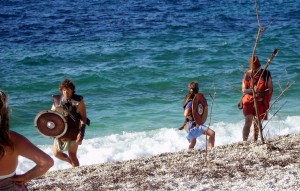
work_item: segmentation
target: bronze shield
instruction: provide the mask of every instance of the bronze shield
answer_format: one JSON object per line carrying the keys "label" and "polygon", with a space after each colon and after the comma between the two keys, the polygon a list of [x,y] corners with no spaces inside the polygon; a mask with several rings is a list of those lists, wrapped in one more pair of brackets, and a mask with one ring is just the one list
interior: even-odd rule
{"label": "bronze shield", "polygon": [[34,124],[38,131],[45,136],[50,137],[59,138],[63,136],[67,131],[68,129],[68,125],[66,120],[60,113],[50,110],[45,110],[40,112],[39,112],[35,118]]}

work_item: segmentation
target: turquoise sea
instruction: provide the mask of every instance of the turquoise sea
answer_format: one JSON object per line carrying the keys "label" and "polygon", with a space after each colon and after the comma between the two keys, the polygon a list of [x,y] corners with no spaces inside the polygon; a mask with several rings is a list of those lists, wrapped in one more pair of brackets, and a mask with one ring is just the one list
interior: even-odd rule
{"label": "turquoise sea", "polygon": [[[176,130],[184,121],[182,107],[183,98],[187,91],[187,83],[197,80],[200,84],[200,90],[206,94],[210,112],[207,122],[216,133],[216,145],[220,145],[242,141],[243,116],[241,110],[237,109],[237,103],[241,96],[240,90],[243,73],[242,64],[247,70],[258,29],[254,1],[244,0],[214,0],[210,1],[174,0],[136,0],[118,1],[112,0],[72,1],[59,0],[47,1],[20,1],[8,0],[0,2],[0,88],[8,93],[10,98],[11,116],[11,129],[23,134],[35,144],[53,157],[51,149],[53,140],[38,133],[34,126],[34,120],[38,112],[50,109],[53,94],[59,94],[58,85],[65,78],[71,78],[76,85],[76,92],[84,96],[91,125],[87,130],[85,139],[78,151],[80,163],[84,165],[125,160],[154,155],[162,153],[186,150],[188,146],[184,131]],[[271,119],[264,130],[266,137],[300,132],[299,124],[300,116],[299,84],[300,78],[300,0],[265,0],[259,2],[260,21],[265,28],[258,45],[257,52],[262,64],[266,63],[274,49],[278,48],[279,52],[268,68],[272,73],[275,90],[272,102],[273,106],[270,115]],[[34,166],[31,162],[21,157],[18,171],[23,172]],[[69,168],[69,164],[55,159],[53,170]],[[205,136],[198,138],[197,148],[205,148]],[[276,99],[289,83],[294,83],[277,102]],[[213,103],[210,95],[217,94]]]}

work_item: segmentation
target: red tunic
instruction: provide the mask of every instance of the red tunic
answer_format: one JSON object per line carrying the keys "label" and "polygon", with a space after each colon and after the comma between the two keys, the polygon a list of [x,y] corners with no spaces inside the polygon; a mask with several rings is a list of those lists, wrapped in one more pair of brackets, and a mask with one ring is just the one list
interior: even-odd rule
{"label": "red tunic", "polygon": [[[263,93],[264,91],[269,89],[268,84],[268,80],[272,79],[271,73],[269,71],[265,70],[263,74],[262,74],[263,69],[260,69],[260,70],[253,78],[254,85],[257,89],[257,93],[256,98],[259,115],[261,120],[266,120],[268,119],[267,110],[269,109],[272,96],[273,92],[271,88],[271,92],[267,93]],[[248,115],[256,115],[254,107],[254,102],[253,95],[251,94],[245,94],[242,99],[243,105],[243,112],[245,116]],[[250,75],[251,77],[251,72],[250,70],[246,72],[242,81],[244,85],[245,89],[247,89],[251,88],[251,85],[252,81]],[[260,79],[261,73],[262,77]]]}

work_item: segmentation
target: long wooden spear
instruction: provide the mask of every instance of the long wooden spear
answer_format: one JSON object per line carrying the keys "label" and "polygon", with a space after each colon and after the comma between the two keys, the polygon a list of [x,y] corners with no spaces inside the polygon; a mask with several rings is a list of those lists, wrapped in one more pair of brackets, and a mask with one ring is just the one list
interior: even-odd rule
{"label": "long wooden spear", "polygon": [[272,61],[275,56],[277,56],[279,50],[276,48],[275,48],[273,52],[265,65],[263,70],[258,80],[258,82],[259,82],[264,73]]}
{"label": "long wooden spear", "polygon": [[[209,130],[211,121],[212,114],[213,104],[215,99],[216,91],[215,85],[213,82],[214,86],[214,95],[212,96],[209,92],[209,94],[212,99],[212,101],[210,111],[210,117],[208,127]],[[206,163],[207,161],[207,153],[208,149],[207,142],[207,132],[206,135]]]}

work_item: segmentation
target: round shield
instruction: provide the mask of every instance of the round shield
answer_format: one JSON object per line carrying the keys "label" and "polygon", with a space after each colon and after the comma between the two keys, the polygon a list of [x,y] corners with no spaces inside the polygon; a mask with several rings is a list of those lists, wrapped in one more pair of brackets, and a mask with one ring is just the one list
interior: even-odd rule
{"label": "round shield", "polygon": [[52,137],[59,138],[63,136],[66,132],[68,127],[66,119],[59,113],[51,110],[46,110],[39,112],[35,118],[34,125],[35,123],[35,126],[40,133],[48,137]]}
{"label": "round shield", "polygon": [[204,124],[207,118],[208,112],[208,107],[207,102],[203,94],[199,93],[198,94],[197,93],[193,99],[192,106],[192,112],[194,119],[196,123],[196,124],[200,125]]}

